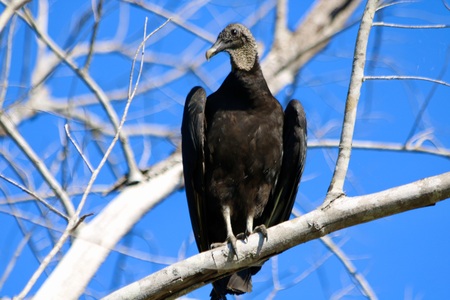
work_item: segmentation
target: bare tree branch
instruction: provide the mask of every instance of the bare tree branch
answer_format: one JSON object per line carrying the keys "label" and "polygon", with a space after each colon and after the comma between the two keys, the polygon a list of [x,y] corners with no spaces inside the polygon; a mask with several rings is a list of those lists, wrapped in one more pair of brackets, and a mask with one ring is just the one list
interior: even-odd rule
{"label": "bare tree branch", "polygon": [[[161,165],[163,170],[161,175],[155,174],[153,180],[125,189],[118,198],[111,201],[108,207],[103,210],[95,219],[81,229],[79,237],[51,275],[38,292],[35,299],[58,299],[64,295],[67,299],[68,295],[74,299],[78,298],[109,252],[120,239],[143,214],[143,209],[140,205],[126,206],[127,200],[135,198],[134,194],[128,195],[127,191],[136,189],[141,194],[152,195],[152,197],[141,199],[146,210],[150,209],[155,201],[160,201],[166,196],[179,187],[181,179],[181,158],[179,153],[175,153]],[[350,5],[343,7],[341,2],[333,4],[337,12],[333,17],[335,22],[343,26],[345,20],[353,11],[359,1],[352,1]],[[324,47],[331,35],[321,43],[321,48],[309,49],[309,57]],[[309,15],[314,19],[314,14],[323,15],[324,11],[318,7]],[[269,70],[265,75],[275,79],[281,74],[274,74],[275,70]],[[286,53],[280,49],[277,53],[273,53],[272,57],[285,57]],[[326,12],[331,14],[333,10],[327,1],[320,2],[328,8]],[[147,184],[152,186],[154,190],[145,192]],[[79,262],[84,260],[85,264],[80,266]],[[325,35],[329,34],[335,31],[326,31]],[[95,239],[95,243],[85,242]],[[328,22],[329,18],[322,23]],[[166,183],[162,184],[159,180]],[[336,29],[336,25],[332,28]],[[302,30],[306,30],[305,26]]]}
{"label": "bare tree branch", "polygon": [[[0,77],[0,80],[3,76],[3,80],[0,84],[0,109],[1,107],[2,109],[8,87],[8,77],[10,73],[11,62],[12,52],[13,43],[13,39],[15,28],[15,19],[13,19],[10,26],[8,34],[8,40],[6,50],[6,56],[3,65],[2,69],[2,73]],[[0,30],[0,35],[1,33],[1,28]]]}
{"label": "bare tree branch", "polygon": [[[345,28],[346,23],[360,2],[360,0],[342,0],[330,1],[323,0],[315,2],[314,6],[303,21],[294,32],[290,32],[286,27],[283,31],[286,37],[284,39],[277,42],[276,38],[272,48],[262,63],[262,67],[266,79],[273,94],[278,93],[286,84],[294,81],[295,76],[300,68],[315,55],[322,50],[336,33]],[[283,20],[275,26],[280,30]]]}
{"label": "bare tree branch", "polygon": [[3,111],[0,115],[0,125],[8,134],[11,138],[29,159],[33,164],[50,187],[54,192],[56,196],[60,199],[67,213],[70,218],[75,212],[74,207],[69,197],[58,182],[45,165],[38,155],[34,152],[32,148],[23,137],[5,114]]}
{"label": "bare tree branch", "polygon": [[9,20],[15,12],[29,2],[31,2],[31,0],[11,0],[10,2],[6,4],[6,8],[5,9],[0,16],[0,33],[1,33]]}
{"label": "bare tree branch", "polygon": [[[81,228],[73,244],[57,267],[41,287],[33,299],[37,300],[64,299],[78,299],[97,270],[114,246],[132,227],[144,214],[178,188],[181,184],[182,166],[180,153],[176,152],[170,158],[155,166],[149,174],[149,180],[137,185],[128,187],[124,190],[103,209],[92,221]],[[139,199],[130,206],[131,199]],[[173,180],[178,177],[178,181]]]}
{"label": "bare tree branch", "polygon": [[328,191],[324,206],[328,205],[330,201],[344,194],[343,189],[350,159],[354,128],[356,121],[356,115],[358,102],[363,81],[366,58],[367,45],[374,15],[378,4],[378,0],[369,0],[367,4],[363,15],[358,33],[354,54],[352,73],[347,97],[343,124],[339,148],[339,152],[334,172]]}
{"label": "bare tree branch", "polygon": [[334,244],[330,237],[326,236],[322,236],[320,239],[325,246],[334,254],[335,254],[342,263],[347,271],[357,284],[358,287],[367,298],[371,300],[376,300],[378,298],[372,288],[368,282],[361,273],[357,271],[356,267],[354,265],[341,249]]}
{"label": "bare tree branch", "polygon": [[[95,94],[102,105],[117,133],[119,126],[119,121],[116,113],[112,107],[109,100],[104,92],[94,79],[85,71],[77,66],[70,58],[66,57],[65,53],[51,39],[45,32],[40,29],[28,10],[25,9],[25,17],[27,21],[39,37],[55,54],[60,59],[64,61],[91,90]],[[126,136],[121,132],[119,140],[121,143],[124,153],[124,155],[127,161],[129,169],[129,177],[131,182],[138,182],[141,180],[142,176],[135,160],[133,152]]]}
{"label": "bare tree branch", "polygon": [[[186,20],[186,16],[181,17],[180,15],[176,15],[172,12],[170,12],[159,6],[150,2],[143,2],[131,0],[121,0],[140,7],[146,10],[150,11],[167,19],[171,19],[173,23],[174,23],[187,30],[193,33],[200,38],[210,43],[214,43],[216,37],[202,28],[189,23]],[[201,5],[196,6],[201,8]]]}
{"label": "bare tree branch", "polygon": [[[91,214],[80,216],[81,211],[86,201],[92,187],[100,171],[104,165],[120,135],[121,128],[125,122],[128,111],[132,98],[129,98],[115,136],[99,164],[92,174],[82,198],[74,214],[71,218],[66,229],[56,244],[44,259],[21,292],[16,298],[18,300],[22,300],[29,292],[37,280],[53,258],[62,247],[67,239],[78,227],[84,220],[88,216],[93,215]],[[63,295],[59,298],[63,298]]]}
{"label": "bare tree branch", "polygon": [[70,235],[71,231],[70,229],[75,225],[70,222],[67,227],[63,234],[55,245],[52,249],[47,255],[41,263],[38,268],[34,273],[23,289],[14,299],[19,300],[24,299],[38,279],[39,277],[57,253],[62,247],[65,242]]}
{"label": "bare tree branch", "polygon": [[21,254],[24,248],[28,243],[31,237],[31,232],[30,232],[24,236],[21,241],[17,247],[16,251],[14,253],[13,257],[9,260],[8,265],[7,265],[3,274],[0,279],[0,291],[9,276],[13,269],[13,268]]}
{"label": "bare tree branch", "polygon": [[[450,150],[448,149],[433,148],[428,146],[422,146],[424,145],[409,142],[405,145],[401,143],[380,142],[359,140],[354,140],[352,143],[352,148],[355,149],[378,150],[387,151],[402,151],[422,153],[430,154],[446,158],[450,158]],[[339,140],[329,139],[320,139],[316,140],[308,140],[308,148],[338,148],[339,144]]]}
{"label": "bare tree branch", "polygon": [[[31,33],[27,38],[29,48],[35,48],[37,42],[37,51],[33,50],[31,68],[20,82],[18,97],[14,98],[16,79],[8,72],[9,64],[3,64],[3,81],[6,85],[0,94],[0,102],[5,99],[6,106],[2,115],[17,132],[21,122],[30,120],[34,116],[50,115],[69,120],[72,129],[71,133],[86,133],[84,143],[80,143],[80,148],[91,158],[107,156],[112,146],[105,141],[120,134],[133,142],[140,141],[136,144],[146,149],[134,149],[136,154],[142,151],[139,165],[144,171],[137,170],[138,177],[142,175],[142,181],[134,186],[126,186],[128,181],[125,175],[120,193],[88,223],[74,230],[88,215],[80,216],[81,210],[89,194],[89,198],[99,196],[92,194],[107,191],[109,186],[94,184],[95,176],[91,178],[87,192],[85,185],[89,174],[83,165],[79,171],[80,160],[75,152],[67,153],[59,141],[55,141],[55,145],[45,147],[40,154],[41,161],[48,161],[47,157],[53,159],[48,173],[56,178],[63,173],[60,184],[64,193],[78,201],[84,194],[82,202],[67,228],[44,215],[49,211],[31,196],[36,195],[42,199],[52,198],[56,193],[48,190],[48,184],[21,170],[34,167],[27,161],[20,163],[22,152],[16,149],[13,137],[0,126],[0,134],[6,142],[0,153],[5,153],[5,161],[8,178],[17,178],[27,190],[32,191],[29,195],[22,191],[18,194],[7,195],[6,200],[0,199],[0,204],[11,205],[10,209],[0,206],[0,212],[11,215],[18,221],[31,224],[43,231],[51,236],[45,238],[45,246],[39,246],[36,251],[33,246],[39,238],[35,231],[21,230],[23,236],[31,238],[23,239],[23,243],[28,242],[39,262],[43,261],[41,253],[48,254],[44,261],[19,297],[25,297],[41,272],[50,272],[51,268],[45,268],[51,260],[57,265],[38,292],[35,299],[78,299],[82,294],[98,296],[87,287],[103,262],[111,251],[117,251],[126,256],[129,248],[116,245],[147,212],[173,192],[182,186],[182,171],[180,154],[176,152],[156,166],[148,169],[149,158],[155,149],[149,150],[154,141],[153,137],[168,139],[174,146],[178,143],[179,132],[177,128],[149,123],[148,119],[155,111],[174,107],[173,113],[177,113],[183,100],[183,92],[171,88],[185,80],[204,81],[204,85],[213,90],[219,83],[210,76],[201,53],[206,41],[213,42],[216,36],[206,31],[207,26],[225,22],[228,12],[216,12],[216,7],[200,8],[207,0],[198,0],[185,5],[179,5],[173,13],[168,9],[131,0],[120,0],[120,14],[123,7],[135,10],[134,6],[141,7],[158,19],[163,15],[173,18],[175,26],[167,26],[163,34],[182,28],[181,32],[189,31],[188,36],[197,35],[198,39],[177,54],[170,54],[160,50],[145,49],[147,57],[141,59],[138,78],[139,88],[132,89],[133,75],[130,75],[130,83],[127,88],[122,84],[124,76],[117,76],[114,80],[122,80],[117,86],[107,91],[94,77],[94,69],[88,65],[99,56],[116,55],[121,59],[132,60],[139,53],[132,51],[143,40],[134,36],[125,36],[130,32],[126,17],[120,17],[116,38],[104,40],[103,26],[99,31],[100,13],[94,8],[104,5],[102,13],[106,16],[112,11],[108,1],[96,0],[91,2],[92,6],[80,19],[75,20],[75,24],[82,24],[81,20],[90,20],[94,16],[94,33],[91,35],[75,32],[80,29],[86,30],[88,26],[78,25],[72,28],[68,42],[69,46],[60,46],[52,39],[54,32],[48,29],[50,14],[47,1],[39,1],[35,25],[28,29],[23,21],[30,23],[31,14],[28,9],[18,10],[14,13],[18,16],[16,24],[26,28],[26,32]],[[327,46],[332,37],[352,26],[359,19],[359,15],[353,17],[353,22],[348,21],[362,1],[358,0],[315,1],[302,23],[292,30],[287,27],[295,20],[289,19],[288,0],[267,0],[260,2],[255,12],[241,18],[242,22],[250,27],[261,22],[267,22],[261,17],[274,12],[275,4],[275,30],[272,47],[262,63],[265,76],[273,92],[277,93],[290,84],[294,86],[299,77],[300,68],[316,54]],[[379,142],[359,140],[353,141],[353,148],[425,153],[429,153],[446,159],[450,158],[450,151],[445,143],[440,143],[438,133],[425,130],[419,135],[409,138],[406,143]],[[354,202],[361,197],[349,198],[344,196],[331,203],[327,202],[320,208],[313,212],[309,219],[302,218],[289,224],[297,224],[296,222],[310,222],[311,233],[302,233],[305,240],[322,235],[323,231],[333,231],[334,227],[329,230],[327,223],[323,229],[319,223],[332,216],[332,226],[342,224],[346,221],[342,219],[333,221],[333,215],[344,212],[348,218],[359,218],[355,223],[372,218],[371,209],[377,213],[385,207],[377,208],[378,202],[364,212],[364,216],[353,217],[345,205],[344,201]],[[112,107],[117,103],[121,108],[125,104],[126,100],[139,95],[144,98],[154,92],[161,92],[173,101],[167,105],[157,104],[144,112],[129,116],[130,121],[137,121],[125,126],[118,119],[118,110]],[[161,281],[162,290],[157,297],[180,295],[198,286],[218,278],[231,270],[207,270],[202,268],[211,264],[207,259],[200,261],[193,260],[196,265],[185,265],[189,268],[201,269],[202,274],[187,278],[185,284],[190,284],[188,288],[178,285],[177,278],[167,288],[174,287],[174,294],[168,292]],[[358,287],[372,299],[376,299],[376,295],[358,271],[346,259],[341,257],[347,270],[356,283],[344,287],[340,292],[332,296],[339,297]],[[66,64],[75,86],[81,81],[85,91],[79,91],[75,87],[68,96],[57,96],[54,92],[53,80],[61,80],[61,76],[67,76]],[[298,283],[332,255],[330,251],[314,265],[287,284],[282,284],[274,277],[274,289],[271,296]],[[262,259],[261,252],[249,261],[240,262],[236,265],[221,262],[221,256],[229,254],[224,247],[215,252],[216,263],[227,268],[241,268]],[[119,178],[123,175],[121,153],[116,156],[114,151],[108,160],[111,176]],[[448,80],[409,76],[401,76],[394,78],[363,76],[361,80],[388,79],[401,79],[426,80],[441,85],[448,86]],[[130,257],[165,264],[173,263],[176,258],[146,256],[141,252],[131,252]],[[308,147],[313,148],[337,148],[340,141],[332,139],[309,140]],[[11,38],[16,31],[12,23],[4,53],[7,63],[17,37]],[[224,19],[215,18],[204,26],[195,25],[197,16],[207,10],[212,15],[219,16]],[[13,210],[11,206],[20,206],[27,207],[34,205],[38,206],[37,213],[23,209]],[[69,236],[73,237],[73,244],[67,245],[68,251],[60,247]],[[153,65],[164,70],[155,77],[152,71],[148,71]],[[269,238],[272,244],[272,237],[284,234],[279,228],[275,228]],[[283,251],[291,241],[283,240],[281,248],[273,248],[275,252]],[[370,205],[373,195],[368,195],[359,204]],[[109,111],[101,105],[110,107],[113,113],[104,119],[104,111]],[[174,269],[180,274],[189,272],[174,265]],[[220,66],[220,72],[228,70],[229,65],[225,63]],[[0,0],[7,7],[13,0]],[[159,35],[152,42],[171,36]],[[245,244],[238,248],[247,254]],[[259,249],[253,243],[253,251],[267,251]],[[11,163],[15,156],[19,157],[19,162]],[[322,217],[316,225],[313,218]],[[73,161],[73,174],[69,173]],[[335,163],[330,159],[331,170]],[[114,117],[120,129],[114,125]],[[152,278],[164,278],[156,274]],[[144,122],[140,120],[143,116],[147,117]],[[51,252],[45,247],[54,247]],[[132,292],[129,297],[133,298],[136,294]],[[132,164],[138,166],[133,157]],[[304,108],[309,109],[307,100]],[[140,77],[142,70],[147,73]],[[68,144],[63,135],[63,143]],[[402,203],[410,203],[405,198]],[[262,248],[270,246],[263,243]],[[122,150],[128,158],[126,150]],[[14,153],[8,153],[12,148]],[[92,76],[88,72],[91,68]],[[434,183],[439,184],[437,178]]]}
{"label": "bare tree branch", "polygon": [[[128,112],[130,106],[134,96],[133,92],[128,99],[124,111],[123,115],[117,128],[117,132],[99,164],[92,174],[90,180],[75,212],[71,217],[69,224],[57,243],[43,261],[27,283],[25,287],[17,297],[17,299],[21,300],[27,295],[38,278],[48,265],[56,253],[60,250],[67,239],[77,228],[84,220],[88,216],[93,215],[91,214],[85,215],[80,217],[81,210],[82,210],[93,185],[100,171],[103,167],[116,143],[119,139],[121,134],[121,130],[125,122]],[[144,47],[145,41],[164,26],[169,20],[147,36],[144,36],[144,40],[140,47]],[[64,287],[67,291],[67,287],[65,284]],[[65,298],[62,294],[60,298]]]}
{"label": "bare tree branch", "polygon": [[97,7],[92,7],[94,18],[94,25],[92,31],[91,39],[89,45],[89,50],[84,67],[83,68],[83,69],[88,70],[91,62],[92,57],[94,53],[94,46],[96,42],[96,39],[98,32],[100,21],[102,16],[103,0],[99,0]]}
{"label": "bare tree branch", "polygon": [[374,26],[380,26],[397,28],[406,29],[443,29],[450,28],[450,25],[448,24],[425,25],[409,25],[397,24],[381,22],[375,22],[371,25]]}
{"label": "bare tree branch", "polygon": [[[371,300],[375,300],[378,299],[375,293],[370,285],[364,277],[364,276],[359,273],[356,268],[339,246],[335,244],[331,238],[328,235],[320,237],[320,240],[329,250],[332,253],[340,260],[349,274],[354,280],[357,283],[358,287],[367,298]],[[292,213],[296,217],[301,217],[300,213],[294,209]]]}
{"label": "bare tree branch", "polygon": [[69,220],[69,217],[68,217],[57,209],[51,205],[45,200],[41,198],[32,191],[23,186],[11,179],[4,176],[5,175],[0,174],[0,178],[1,178],[15,186],[22,190],[33,197],[35,199],[42,203],[47,208],[67,221]]}
{"label": "bare tree branch", "polygon": [[68,124],[66,123],[64,127],[67,136],[82,158],[88,168],[91,172],[91,174],[94,170],[93,168],[86,157],[83,153],[81,149],[73,138],[70,133],[70,129]]}
{"label": "bare tree branch", "polygon": [[250,235],[247,243],[238,241],[239,260],[235,255],[230,255],[229,245],[204,252],[177,263],[129,285],[103,298],[103,300],[146,299],[174,299],[210,282],[243,268],[257,264],[270,257],[302,243],[312,240],[338,230],[384,217],[433,204],[450,197],[450,172],[379,192],[363,196],[351,197],[344,196],[337,199],[329,205],[317,209],[300,217],[269,228],[267,242],[259,233]]}
{"label": "bare tree branch", "polygon": [[382,76],[365,76],[363,77],[363,81],[372,80],[415,80],[426,81],[435,83],[449,87],[450,87],[450,83],[449,83],[445,81],[421,76],[407,76],[389,75],[386,75]]}

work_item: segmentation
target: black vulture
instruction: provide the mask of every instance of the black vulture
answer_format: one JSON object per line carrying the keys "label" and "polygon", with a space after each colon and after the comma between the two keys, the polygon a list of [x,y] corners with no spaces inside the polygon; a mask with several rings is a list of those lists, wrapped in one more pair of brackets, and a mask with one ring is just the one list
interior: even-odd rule
{"label": "black vulture", "polygon": [[[234,253],[237,256],[236,239],[244,239],[253,232],[259,231],[268,239],[266,228],[288,220],[294,203],[306,156],[306,121],[303,108],[299,101],[291,99],[284,113],[280,104],[272,95],[263,76],[258,57],[256,41],[249,30],[241,24],[230,24],[220,33],[216,42],[205,54],[208,60],[219,52],[225,51],[230,55],[232,70],[217,91],[207,97],[204,88],[194,87],[187,96],[182,123],[182,152],[186,193],[193,231],[199,251],[205,251],[229,241]],[[213,282],[212,299],[226,299],[225,294],[241,294],[252,290],[251,276],[260,270],[261,266],[253,266]]]}

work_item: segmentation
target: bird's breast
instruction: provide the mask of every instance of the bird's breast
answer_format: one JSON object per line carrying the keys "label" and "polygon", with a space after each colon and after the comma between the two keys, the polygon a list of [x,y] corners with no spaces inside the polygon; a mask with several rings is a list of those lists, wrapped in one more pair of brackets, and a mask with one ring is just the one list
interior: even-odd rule
{"label": "bird's breast", "polygon": [[209,155],[209,168],[214,169],[221,169],[223,176],[233,177],[235,181],[247,180],[256,174],[259,176],[272,177],[280,165],[282,153],[282,121],[282,117],[273,112],[268,113],[246,110],[248,111],[225,111],[216,113],[207,132],[207,143]]}

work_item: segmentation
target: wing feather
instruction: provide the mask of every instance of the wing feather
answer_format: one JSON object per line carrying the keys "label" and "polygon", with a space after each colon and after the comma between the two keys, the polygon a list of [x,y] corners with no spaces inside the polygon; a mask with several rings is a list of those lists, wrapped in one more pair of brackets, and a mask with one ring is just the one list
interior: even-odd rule
{"label": "wing feather", "polygon": [[191,221],[194,234],[199,251],[204,251],[209,249],[210,241],[207,240],[205,216],[204,168],[205,160],[204,150],[205,140],[205,116],[206,94],[205,90],[200,87],[194,87],[187,96],[184,109],[181,131],[182,135],[182,153],[186,193]]}
{"label": "wing feather", "polygon": [[283,157],[282,164],[274,192],[265,209],[267,215],[264,222],[268,227],[276,225],[289,219],[292,208],[294,204],[299,184],[303,171],[306,157],[307,141],[307,126],[305,113],[301,103],[297,100],[291,100],[286,107],[285,112],[283,134]]}

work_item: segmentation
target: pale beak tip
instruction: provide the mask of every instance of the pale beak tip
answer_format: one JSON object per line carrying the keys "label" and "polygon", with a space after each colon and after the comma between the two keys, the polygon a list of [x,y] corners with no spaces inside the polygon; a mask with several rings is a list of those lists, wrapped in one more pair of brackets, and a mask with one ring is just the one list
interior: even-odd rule
{"label": "pale beak tip", "polygon": [[215,50],[217,49],[213,48],[210,48],[210,49],[206,51],[205,56],[207,61],[209,61],[211,57],[215,55]]}

